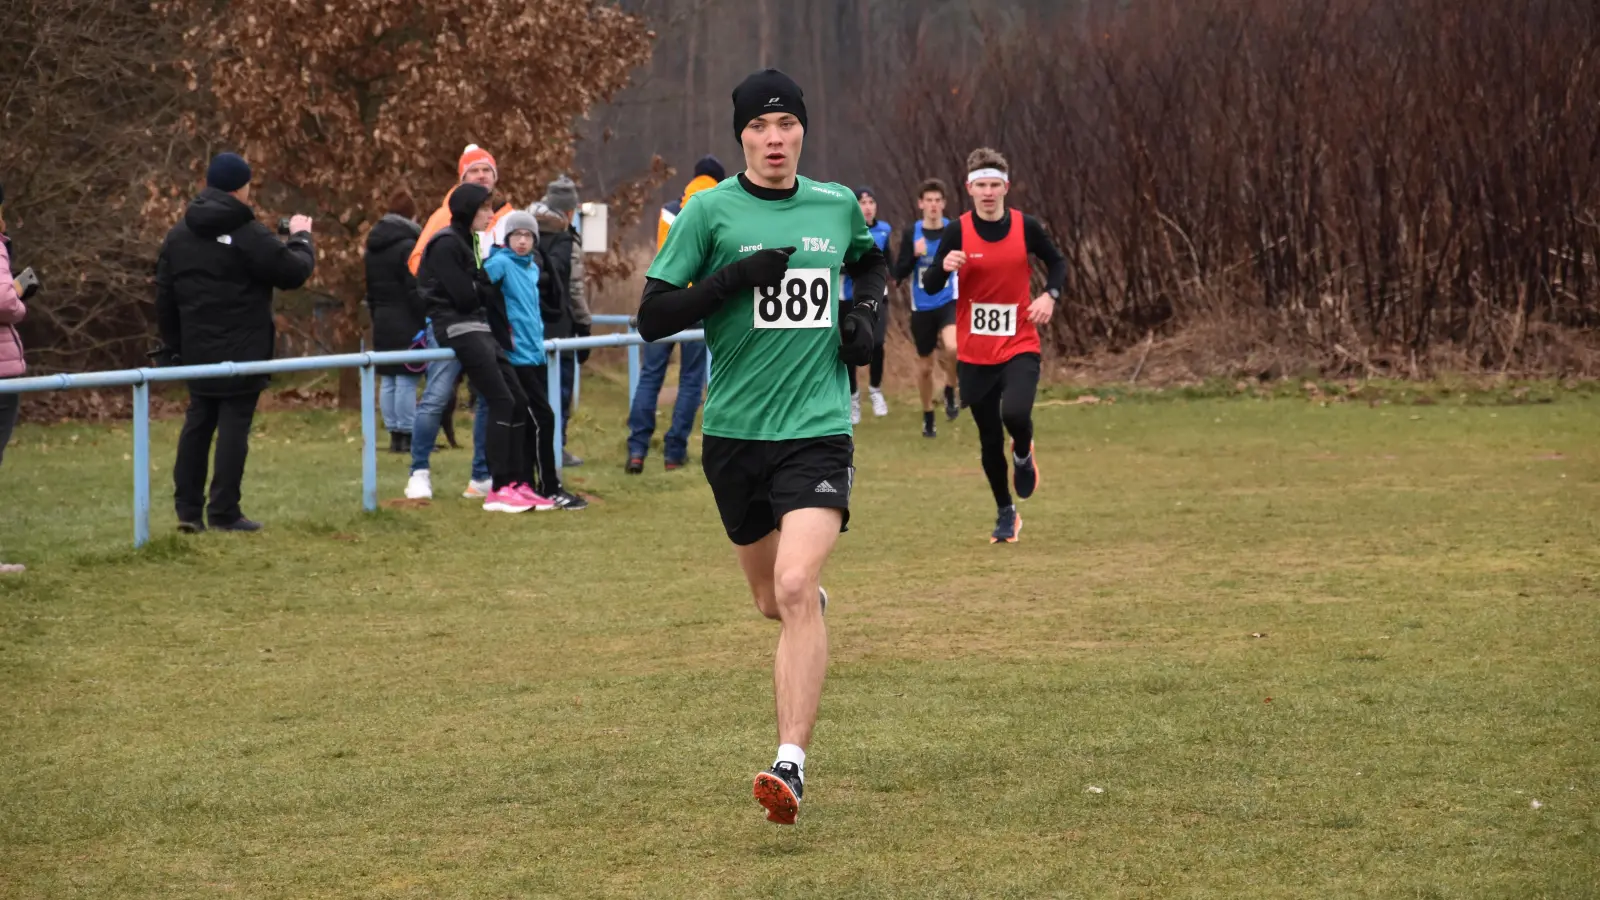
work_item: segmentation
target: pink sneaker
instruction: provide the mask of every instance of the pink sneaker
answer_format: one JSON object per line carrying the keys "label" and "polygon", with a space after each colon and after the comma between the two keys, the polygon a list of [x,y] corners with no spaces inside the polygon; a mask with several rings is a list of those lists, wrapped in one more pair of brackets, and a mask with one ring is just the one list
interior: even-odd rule
{"label": "pink sneaker", "polygon": [[534,508],[533,502],[520,493],[514,485],[508,485],[500,490],[491,490],[486,497],[483,506],[484,511],[514,513],[522,513]]}
{"label": "pink sneaker", "polygon": [[539,494],[528,483],[521,483],[511,486],[512,490],[518,491],[521,496],[531,504],[534,510],[539,511],[554,509],[556,505],[555,501]]}

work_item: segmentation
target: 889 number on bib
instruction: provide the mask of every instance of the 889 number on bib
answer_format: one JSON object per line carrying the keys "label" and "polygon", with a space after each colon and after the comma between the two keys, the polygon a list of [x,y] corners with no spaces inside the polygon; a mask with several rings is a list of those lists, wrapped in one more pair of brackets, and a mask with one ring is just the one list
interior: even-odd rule
{"label": "889 number on bib", "polygon": [[831,269],[818,268],[814,269],[791,269],[786,272],[781,283],[775,288],[766,287],[756,288],[755,295],[753,327],[757,329],[780,329],[829,328],[833,327],[832,308],[833,273]]}

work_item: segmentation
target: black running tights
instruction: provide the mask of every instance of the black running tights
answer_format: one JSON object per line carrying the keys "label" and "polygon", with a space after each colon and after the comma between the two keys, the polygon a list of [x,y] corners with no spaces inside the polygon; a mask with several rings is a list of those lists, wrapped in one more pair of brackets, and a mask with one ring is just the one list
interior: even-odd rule
{"label": "black running tights", "polygon": [[1009,485],[1009,461],[1005,438],[1009,432],[1017,452],[1025,455],[1031,452],[1033,437],[1032,410],[1036,394],[1040,371],[1038,355],[1025,354],[1000,365],[990,366],[961,365],[962,397],[967,403],[979,432],[982,464],[998,507],[1011,506],[1013,501]]}
{"label": "black running tights", "polygon": [[455,351],[469,385],[488,403],[489,421],[485,452],[495,491],[517,482],[525,454],[527,399],[516,373],[492,335],[486,332],[471,332],[446,339],[445,344]]}

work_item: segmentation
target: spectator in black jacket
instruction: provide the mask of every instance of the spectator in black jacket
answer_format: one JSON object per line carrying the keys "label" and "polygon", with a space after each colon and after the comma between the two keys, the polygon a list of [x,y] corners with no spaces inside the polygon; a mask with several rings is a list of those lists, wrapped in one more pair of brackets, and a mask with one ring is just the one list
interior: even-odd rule
{"label": "spectator in black jacket", "polygon": [[480,184],[462,183],[448,197],[450,224],[436,232],[426,244],[418,271],[418,285],[438,342],[454,351],[468,381],[488,404],[486,455],[492,482],[483,507],[486,511],[520,513],[536,508],[551,508],[552,503],[519,480],[524,451],[527,400],[504,348],[511,346],[511,333],[503,297],[484,271],[476,243],[480,233],[488,228],[495,210],[489,205],[490,190]]}
{"label": "spectator in black jacket", "polygon": [[[546,336],[551,339],[589,336],[592,332],[592,317],[586,298],[582,251],[578,233],[572,225],[578,203],[577,187],[571,179],[563,174],[548,185],[545,197],[530,207],[540,226],[540,248],[549,264],[560,289],[554,311],[546,316]],[[566,435],[571,417],[571,403],[578,367],[588,359],[589,351],[566,351],[561,354],[561,384],[563,466],[579,466],[584,462],[568,450]]]}
{"label": "spectator in black jacket", "polygon": [[[410,194],[403,191],[391,197],[388,213],[373,226],[366,240],[366,301],[373,323],[373,348],[378,351],[405,351],[416,345],[426,326],[426,315],[407,261],[422,229],[416,221],[416,205]],[[377,366],[380,379],[380,407],[385,425],[391,436],[390,453],[409,453],[417,402],[417,390],[425,364],[413,370],[404,365]]]}
{"label": "spectator in black jacket", "polygon": [[[251,171],[245,159],[225,152],[210,161],[204,189],[192,200],[183,217],[165,237],[157,264],[157,309],[164,364],[196,365],[269,360],[274,353],[273,291],[299,288],[310,278],[315,265],[311,218],[301,215],[290,218],[288,243],[280,242],[248,206]],[[244,516],[240,509],[241,487],[248,447],[248,436],[259,396],[269,383],[269,376],[240,376],[189,381],[190,402],[178,444],[174,475],[174,497],[180,532],[203,532],[202,505],[211,529],[256,532],[262,526]],[[215,471],[206,501],[207,462],[214,434],[216,438]]]}

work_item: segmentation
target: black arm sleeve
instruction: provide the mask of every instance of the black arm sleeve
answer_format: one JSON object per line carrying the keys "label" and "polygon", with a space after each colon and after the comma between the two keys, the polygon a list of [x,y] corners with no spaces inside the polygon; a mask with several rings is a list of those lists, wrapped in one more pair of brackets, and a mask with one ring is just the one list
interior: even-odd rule
{"label": "black arm sleeve", "polygon": [[156,304],[159,334],[163,345],[173,353],[181,353],[181,329],[179,312],[173,288],[170,266],[168,262],[168,244],[164,242],[158,258],[156,280],[157,291]]}
{"label": "black arm sleeve", "polygon": [[477,288],[474,277],[475,261],[468,258],[474,251],[458,240],[448,239],[435,239],[428,244],[424,253],[423,264],[432,272],[440,290],[449,300],[451,307],[463,315],[476,312],[480,304]]}
{"label": "black arm sleeve", "polygon": [[1051,240],[1040,222],[1031,216],[1024,214],[1024,232],[1027,251],[1044,263],[1047,269],[1046,289],[1059,292],[1063,291],[1068,267],[1066,258]]}
{"label": "black arm sleeve", "polygon": [[864,296],[876,298],[880,311],[886,295],[888,275],[888,261],[883,251],[874,245],[856,260],[845,264],[843,269],[854,281],[854,297],[858,299]]}
{"label": "black arm sleeve", "polygon": [[683,289],[659,279],[647,278],[637,319],[638,332],[647,341],[655,341],[672,335],[691,327],[716,311],[726,298],[719,272],[704,280]]}
{"label": "black arm sleeve", "polygon": [[943,267],[946,257],[952,252],[961,249],[961,238],[962,232],[960,220],[950,222],[940,240],[940,248],[923,279],[923,290],[929,294],[937,294],[944,289],[948,281],[950,273],[944,271]]}
{"label": "black arm sleeve", "polygon": [[235,247],[241,250],[255,279],[268,282],[280,290],[292,290],[300,288],[310,279],[315,267],[315,256],[311,233],[304,232],[291,235],[287,243],[280,242],[276,236],[258,221],[252,221],[232,234]]}
{"label": "black arm sleeve", "polygon": [[914,237],[915,227],[905,229],[903,234],[899,254],[891,261],[890,272],[891,277],[897,281],[903,281],[910,277],[914,271],[917,258],[914,252]]}

